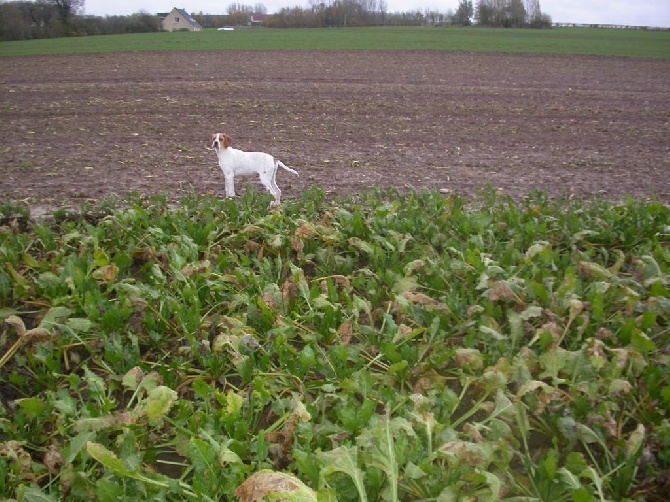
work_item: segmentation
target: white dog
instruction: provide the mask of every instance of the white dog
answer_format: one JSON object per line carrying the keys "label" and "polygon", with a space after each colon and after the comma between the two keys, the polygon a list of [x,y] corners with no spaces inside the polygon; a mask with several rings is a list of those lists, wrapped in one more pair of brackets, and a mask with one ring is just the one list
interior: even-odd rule
{"label": "white dog", "polygon": [[211,146],[217,154],[219,165],[225,177],[226,195],[230,197],[235,197],[234,179],[236,175],[249,175],[258,174],[262,183],[275,199],[272,205],[280,205],[281,192],[276,183],[276,174],[279,167],[298,175],[296,171],[288,167],[267,153],[259,152],[246,152],[230,147],[232,140],[227,134],[217,133],[211,136]]}

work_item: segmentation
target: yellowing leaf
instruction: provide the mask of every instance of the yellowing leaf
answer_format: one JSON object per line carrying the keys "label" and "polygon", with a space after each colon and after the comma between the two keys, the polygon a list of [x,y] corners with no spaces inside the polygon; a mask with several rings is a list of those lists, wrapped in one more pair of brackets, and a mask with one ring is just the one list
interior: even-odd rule
{"label": "yellowing leaf", "polygon": [[147,407],[146,412],[148,419],[152,422],[161,418],[167,414],[174,403],[177,399],[177,393],[173,390],[165,386],[157,386],[149,392],[147,399]]}
{"label": "yellowing leaf", "polygon": [[638,424],[636,430],[632,432],[627,441],[625,446],[625,450],[626,458],[630,459],[636,455],[640,449],[644,441],[645,437],[646,430],[644,424]]}
{"label": "yellowing leaf", "polygon": [[613,395],[626,395],[630,393],[633,389],[633,385],[626,380],[620,379],[616,379],[611,382],[609,389],[609,393]]}
{"label": "yellowing leaf", "polygon": [[241,410],[244,403],[244,398],[236,393],[232,390],[229,390],[226,396],[226,410],[227,414],[235,416],[239,415]]}
{"label": "yellowing leaf", "polygon": [[543,313],[543,308],[536,305],[532,305],[525,309],[520,315],[522,319],[527,321],[532,318],[542,317]]}
{"label": "yellowing leaf", "polygon": [[583,261],[579,263],[579,270],[584,274],[591,277],[598,279],[609,279],[613,277],[613,274],[607,269],[595,263]]}
{"label": "yellowing leaf", "polygon": [[530,260],[538,254],[542,252],[550,246],[550,243],[546,241],[539,241],[529,247],[525,254],[526,260]]}
{"label": "yellowing leaf", "polygon": [[124,375],[122,379],[122,385],[127,388],[131,390],[136,390],[144,378],[144,374],[139,366],[135,366]]}
{"label": "yellowing leaf", "polygon": [[101,249],[97,249],[93,254],[94,262],[97,267],[103,267],[109,265],[110,262],[109,257],[105,251]]}

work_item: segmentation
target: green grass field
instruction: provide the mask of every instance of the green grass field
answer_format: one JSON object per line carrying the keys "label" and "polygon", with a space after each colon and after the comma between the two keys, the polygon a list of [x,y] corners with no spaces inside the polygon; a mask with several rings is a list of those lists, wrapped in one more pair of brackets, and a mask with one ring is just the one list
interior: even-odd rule
{"label": "green grass field", "polygon": [[565,28],[548,30],[468,28],[388,28],[313,29],[240,29],[230,32],[207,30],[197,33],[183,32],[82,37],[0,43],[0,56],[15,56],[146,51],[261,50],[426,50],[589,55],[649,58],[670,58],[670,32],[603,29],[587,29]]}

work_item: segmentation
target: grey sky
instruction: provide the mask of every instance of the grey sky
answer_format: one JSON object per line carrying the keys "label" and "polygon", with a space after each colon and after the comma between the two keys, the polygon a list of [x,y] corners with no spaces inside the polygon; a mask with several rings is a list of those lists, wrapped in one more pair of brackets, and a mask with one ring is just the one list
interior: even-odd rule
{"label": "grey sky", "polygon": [[[542,11],[550,15],[554,22],[570,22],[592,24],[619,24],[670,27],[670,0],[540,0]],[[167,0],[116,0],[112,3],[108,0],[85,0],[86,13],[97,15],[128,15],[142,10],[152,13],[169,11],[174,7],[183,8],[189,12],[200,12],[214,14],[224,14],[228,5],[233,2],[252,6],[259,2],[265,5],[270,14],[284,7],[307,6],[307,0],[238,0],[225,3],[212,0]],[[386,0],[389,12],[431,9],[443,12],[457,8],[459,0]]]}

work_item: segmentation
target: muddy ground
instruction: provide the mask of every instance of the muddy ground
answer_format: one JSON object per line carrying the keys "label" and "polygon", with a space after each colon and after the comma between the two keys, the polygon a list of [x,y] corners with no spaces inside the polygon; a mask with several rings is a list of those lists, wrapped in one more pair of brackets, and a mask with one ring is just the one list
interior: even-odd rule
{"label": "muddy ground", "polygon": [[239,149],[267,151],[300,172],[300,178],[281,170],[277,180],[286,198],[295,198],[314,184],[332,195],[357,192],[371,186],[393,186],[475,195],[489,185],[516,198],[538,189],[556,196],[605,197],[611,199],[656,197],[670,203],[670,65],[667,61],[615,58],[425,52],[228,52],[223,51],[0,58],[0,196],[5,200],[22,200],[35,207],[57,207],[129,192],[182,194],[190,192],[224,194],[224,181],[207,143],[212,132],[227,132]]}

